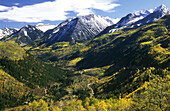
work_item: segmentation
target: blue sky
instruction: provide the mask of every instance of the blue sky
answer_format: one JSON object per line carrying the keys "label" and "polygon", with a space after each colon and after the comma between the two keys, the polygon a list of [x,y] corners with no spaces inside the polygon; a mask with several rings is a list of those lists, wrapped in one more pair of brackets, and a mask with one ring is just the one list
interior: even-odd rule
{"label": "blue sky", "polygon": [[0,0],[0,28],[8,27],[11,28],[20,28],[23,26],[28,24],[35,25],[39,23],[42,23],[56,25],[65,20],[72,17],[86,15],[91,13],[104,16],[108,16],[112,18],[120,18],[131,12],[140,11],[138,10],[147,9],[153,9],[156,7],[161,6],[159,5],[164,4],[168,7],[170,7],[170,0]]}

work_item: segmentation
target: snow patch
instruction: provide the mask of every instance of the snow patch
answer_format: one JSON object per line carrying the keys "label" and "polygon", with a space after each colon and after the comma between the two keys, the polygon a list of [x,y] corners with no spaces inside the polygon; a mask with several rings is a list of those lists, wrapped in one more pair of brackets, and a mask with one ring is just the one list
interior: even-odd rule
{"label": "snow patch", "polygon": [[127,23],[128,24],[130,24],[135,23],[135,22],[140,20],[144,18],[144,16],[139,16],[141,17],[137,17]]}
{"label": "snow patch", "polygon": [[25,29],[23,32],[25,36],[28,36],[27,31]]}

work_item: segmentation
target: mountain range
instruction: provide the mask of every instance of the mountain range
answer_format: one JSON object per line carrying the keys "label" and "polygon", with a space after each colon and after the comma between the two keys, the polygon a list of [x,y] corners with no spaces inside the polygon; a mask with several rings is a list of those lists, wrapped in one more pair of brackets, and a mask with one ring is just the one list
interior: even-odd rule
{"label": "mountain range", "polygon": [[57,42],[66,41],[86,41],[98,36],[102,36],[101,35],[118,31],[126,27],[130,26],[135,28],[143,25],[152,23],[154,21],[159,19],[165,15],[170,13],[170,9],[164,5],[162,5],[154,9],[147,10],[143,10],[132,13],[130,13],[120,19],[112,19],[108,17],[104,17],[97,15],[90,14],[90,15],[72,18],[65,21],[61,23],[57,26],[45,24],[38,24],[35,26],[28,25],[23,27],[17,32],[15,31],[18,31],[14,29],[10,29],[10,31],[1,30],[1,38],[5,37],[6,35],[5,41],[10,39],[17,38],[16,41],[17,42],[23,46],[32,43],[36,40],[42,38],[41,43],[46,43],[47,45],[48,46]]}
{"label": "mountain range", "polygon": [[12,34],[3,40],[6,41],[11,40],[15,40],[15,42],[22,46],[29,45],[33,45],[35,40],[40,39],[43,37],[43,31],[42,31],[34,26],[28,25],[27,25],[23,27],[18,31]]}
{"label": "mountain range", "polygon": [[[51,25],[39,24],[35,26],[27,25],[23,27],[17,32],[10,35],[9,37],[5,38],[5,42],[7,40],[18,38],[16,40],[16,42],[22,45],[28,45],[34,41],[41,38],[48,44],[52,44],[61,41],[66,41],[79,40],[84,41],[89,40],[94,37],[104,29],[108,26],[109,26],[117,22],[119,20],[115,19],[112,19],[108,17],[103,17],[98,15],[94,15],[92,14],[90,15],[79,17],[69,19],[63,22],[56,27],[52,29],[48,29],[53,27],[55,26]],[[46,30],[48,31],[45,31]]]}
{"label": "mountain range", "polygon": [[128,26],[137,27],[148,24],[152,23],[156,20],[158,20],[164,16],[165,15],[170,14],[170,9],[164,5],[160,5],[162,6],[157,7],[154,9],[147,10],[143,10],[132,13],[127,14],[124,18],[123,16],[118,23],[108,27],[99,34],[96,36],[100,36],[104,34],[110,33],[121,30],[122,29]]}

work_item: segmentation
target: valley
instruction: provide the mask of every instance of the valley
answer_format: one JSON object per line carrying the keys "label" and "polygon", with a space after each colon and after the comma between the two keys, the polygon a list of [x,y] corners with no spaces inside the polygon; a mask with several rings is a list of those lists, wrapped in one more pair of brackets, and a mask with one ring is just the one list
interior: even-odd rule
{"label": "valley", "polygon": [[[0,41],[0,110],[5,111],[21,110],[26,111],[99,111],[128,111],[139,110],[154,111],[158,110],[163,111],[168,111],[170,107],[169,103],[170,95],[170,18],[170,9],[163,4],[152,11],[139,11],[135,13],[131,13],[121,18],[119,22],[114,22],[114,19],[113,19],[91,14],[86,16],[78,17],[66,20],[54,28],[46,31],[40,29],[35,26],[28,25],[23,27],[19,30],[4,36]],[[46,26],[50,28],[54,26]]]}

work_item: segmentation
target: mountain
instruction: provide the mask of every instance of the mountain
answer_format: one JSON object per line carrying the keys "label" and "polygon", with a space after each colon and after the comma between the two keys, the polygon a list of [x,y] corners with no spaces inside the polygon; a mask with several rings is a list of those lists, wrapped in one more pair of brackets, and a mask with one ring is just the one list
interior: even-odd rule
{"label": "mountain", "polygon": [[118,22],[119,19],[112,19],[108,17],[104,17],[97,15],[90,14],[90,15],[73,18],[67,20],[63,22],[56,27],[54,25],[44,24],[38,24],[35,26],[27,25],[23,27],[18,31],[6,38],[4,38],[5,41],[10,40],[14,40],[22,46],[29,45],[35,45],[37,41],[34,40],[41,39],[40,41],[44,43],[44,40],[48,45],[61,41],[67,41],[78,40],[80,41],[89,40],[94,37],[104,29],[108,26],[109,26]]}
{"label": "mountain", "polygon": [[[93,67],[109,65],[109,64],[113,64],[118,65],[115,67],[122,67],[127,66],[132,64],[136,66],[144,66],[148,67],[148,65],[151,66],[161,66],[161,64],[165,64],[167,65],[168,61],[167,56],[168,58],[168,52],[166,53],[161,53],[161,50],[166,52],[166,48],[170,47],[169,46],[169,30],[170,22],[169,24],[170,17],[169,15],[164,17],[159,21],[155,22],[152,24],[141,27],[140,27],[136,29],[131,28],[129,31],[126,31],[126,28],[120,31],[113,33],[108,34],[98,37],[97,37],[90,42],[89,45],[95,47],[95,49],[91,51],[86,56],[82,56],[84,57],[77,65],[77,67],[84,68],[89,68]],[[152,52],[153,50],[157,50],[156,46],[160,52],[158,51]],[[160,63],[159,59],[163,60],[165,61]]]}
{"label": "mountain", "polygon": [[137,21],[138,21],[144,18],[151,13],[147,10],[142,10],[140,11],[136,11],[138,12],[131,13],[122,18],[117,24],[118,27],[128,26],[129,25],[136,22]]}
{"label": "mountain", "polygon": [[36,28],[42,30],[40,31],[46,32],[47,30],[55,28],[57,26],[53,25],[40,23],[35,26]]}
{"label": "mountain", "polygon": [[18,31],[9,36],[10,37],[5,38],[5,41],[10,40],[15,40],[16,42],[17,43],[21,45],[22,46],[28,45],[32,45],[36,44],[33,42],[38,39],[42,38],[44,33],[39,29],[38,30],[35,26],[27,25],[23,27]]}
{"label": "mountain", "polygon": [[[166,15],[159,20],[154,22],[151,24],[140,27],[136,29],[131,28],[130,30],[121,30],[113,33],[102,35],[104,36],[97,37],[89,42],[85,48],[89,48],[83,52],[78,52],[70,57],[69,59],[74,60],[78,58],[83,58],[77,62],[76,67],[87,72],[90,70],[92,71],[90,73],[95,69],[101,69],[107,66],[111,66],[104,71],[104,77],[98,81],[93,85],[94,92],[96,97],[102,98],[106,98],[113,97],[116,95],[118,96],[122,95],[122,97],[131,93],[136,90],[136,92],[140,93],[141,87],[148,82],[150,82],[151,78],[155,75],[159,75],[161,77],[168,75],[169,77],[170,58],[169,48],[170,46],[170,39],[169,35],[170,25],[170,15]],[[90,46],[94,46],[90,48]]]}
{"label": "mountain", "polygon": [[96,36],[101,36],[101,35],[109,33],[114,33],[112,32],[118,31],[128,26],[136,27],[141,26],[147,24],[153,23],[155,20],[159,20],[161,18],[165,15],[170,14],[170,9],[164,5],[160,5],[162,6],[157,7],[154,9],[147,10],[143,10],[132,13],[130,13],[124,17],[122,17],[120,21],[118,23],[111,26],[109,26],[105,29],[99,34]]}
{"label": "mountain", "polygon": [[61,41],[70,41],[74,40],[79,41],[84,41],[89,40],[94,37],[98,34],[104,29],[108,26],[109,26],[116,23],[117,21],[117,19],[115,19],[115,20],[108,17],[104,17],[97,15],[90,14],[90,15],[78,17],[69,19],[65,21],[60,24],[55,28],[51,30],[49,30],[44,34],[47,39],[49,40],[45,41],[49,44],[48,45]]}
{"label": "mountain", "polygon": [[0,29],[0,39],[1,39],[6,36],[11,35],[11,34],[16,32],[18,30],[16,29],[4,28],[5,29]]}
{"label": "mountain", "polygon": [[139,25],[137,26],[141,25],[144,25],[150,23],[152,23],[156,20],[158,20],[164,16],[168,14],[170,14],[170,9],[164,5],[162,5],[158,7],[153,10],[153,13],[150,14],[144,18],[134,23],[134,25]]}

